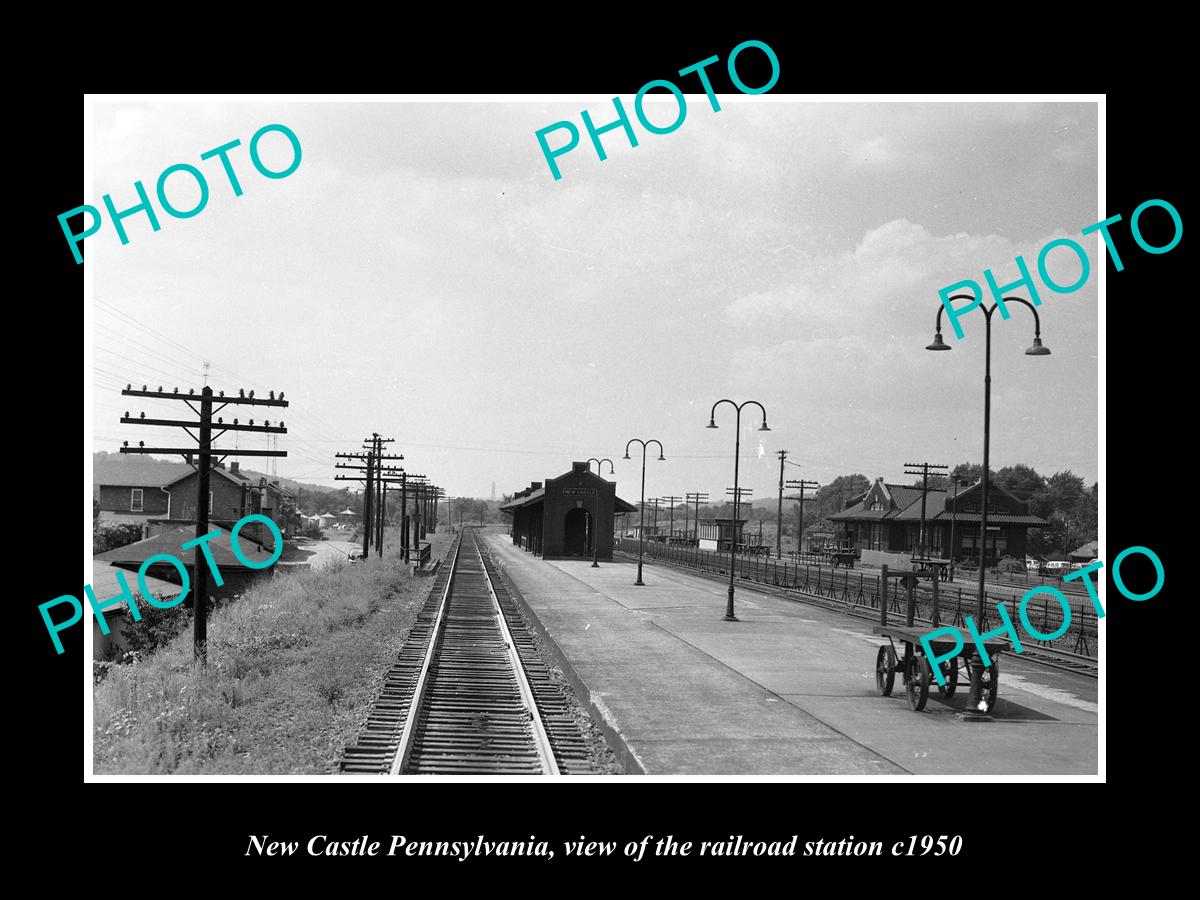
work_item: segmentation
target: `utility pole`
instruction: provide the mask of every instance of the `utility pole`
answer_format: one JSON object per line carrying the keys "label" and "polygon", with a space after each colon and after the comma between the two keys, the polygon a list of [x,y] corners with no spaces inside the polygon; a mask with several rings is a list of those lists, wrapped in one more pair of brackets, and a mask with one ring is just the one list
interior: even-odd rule
{"label": "utility pole", "polygon": [[[414,480],[423,479],[425,475],[411,475],[402,468],[393,468],[383,469],[382,480],[386,492],[387,485],[400,485],[401,495],[401,546],[405,563],[410,562],[407,528],[409,520],[407,513],[407,504],[409,497],[410,478]],[[392,487],[393,493],[396,488]]]}
{"label": "utility pole", "polygon": [[685,502],[693,502],[695,506],[694,526],[695,532],[692,539],[698,539],[698,508],[701,501],[707,501],[709,496],[707,492],[692,492],[685,495]]}
{"label": "utility pole", "polygon": [[373,514],[374,508],[374,483],[376,460],[373,450],[366,455],[366,478],[365,484],[366,494],[366,504],[364,514],[363,545],[363,560],[368,558],[373,536],[374,524]]}
{"label": "utility pole", "polygon": [[335,470],[350,470],[365,473],[357,475],[335,475],[335,481],[355,481],[363,484],[363,488],[357,492],[361,504],[360,513],[363,536],[363,558],[367,558],[369,550],[372,525],[371,515],[372,511],[372,497],[371,486],[375,470],[375,461],[373,453],[365,455],[358,453],[335,453],[335,459],[349,459],[357,462],[366,461],[366,465],[335,463]]}
{"label": "utility pole", "polygon": [[815,489],[819,488],[818,482],[804,479],[789,479],[786,483],[787,488],[798,488],[800,492],[799,498],[798,517],[797,544],[797,554],[803,553],[803,510],[806,492],[809,489]]}
{"label": "utility pole", "polygon": [[957,475],[951,475],[954,489],[953,502],[951,508],[951,517],[950,536],[948,552],[949,562],[949,575],[948,580],[952,583],[954,579],[955,557],[955,528],[956,520],[958,488],[960,483],[960,477]]}
{"label": "utility pole", "polygon": [[928,487],[928,480],[931,469],[938,469],[947,470],[947,472],[934,472],[934,476],[943,476],[947,474],[949,466],[924,462],[922,463],[905,463],[905,474],[922,476],[921,511],[918,547],[918,558],[928,558],[926,535],[926,502]]}
{"label": "utility pole", "polygon": [[777,451],[780,461],[780,473],[778,495],[777,520],[777,537],[776,558],[782,558],[782,507],[785,478],[784,473],[784,464],[789,451],[785,449]]}
{"label": "utility pole", "polygon": [[661,501],[669,505],[670,512],[668,542],[669,544],[674,535],[673,528],[673,516],[675,507],[682,498],[673,495],[661,498]]}
{"label": "utility pole", "polygon": [[394,468],[384,464],[393,460],[404,460],[403,455],[386,455],[382,453],[382,444],[394,442],[392,438],[381,438],[374,432],[371,438],[365,439],[363,448],[367,453],[336,453],[334,458],[353,460],[355,464],[335,463],[335,469],[364,473],[356,475],[336,475],[334,480],[363,482],[363,559],[368,558],[371,545],[375,545],[378,553],[382,556],[383,486],[383,474],[394,472]]}
{"label": "utility pole", "polygon": [[407,487],[411,494],[411,499],[413,503],[413,516],[411,520],[412,534],[412,548],[416,550],[417,542],[423,537],[422,530],[422,518],[423,512],[422,507],[424,494],[429,485],[424,475],[414,475],[410,473],[407,477]]}
{"label": "utility pole", "polygon": [[[196,537],[198,541],[208,535],[209,516],[210,472],[214,455],[219,457],[218,463],[230,455],[271,457],[286,456],[286,451],[264,450],[216,449],[211,442],[228,431],[273,434],[287,434],[283,422],[271,427],[269,421],[255,427],[252,419],[244,426],[235,418],[232,424],[226,424],[221,416],[216,419],[217,435],[213,434],[213,416],[229,405],[272,406],[285,407],[289,405],[281,391],[277,400],[274,391],[270,391],[269,399],[255,399],[253,390],[248,394],[241,388],[238,398],[228,397],[221,390],[215,397],[212,388],[205,383],[198,396],[193,389],[182,395],[176,387],[171,393],[164,392],[161,385],[156,392],[148,390],[145,384],[139,392],[128,383],[121,395],[182,401],[198,416],[199,421],[147,418],[144,412],[137,418],[132,418],[128,412],[120,420],[122,424],[155,425],[181,427],[197,442],[197,446],[184,448],[156,447],[147,448],[141,440],[135,449],[125,441],[120,449],[121,453],[152,453],[181,454],[190,463],[193,453],[197,459],[198,484]],[[201,666],[206,665],[208,580],[208,567],[203,551],[206,545],[201,542],[194,548],[193,563],[194,657]]]}
{"label": "utility pole", "polygon": [[402,468],[401,473],[401,537],[403,557],[406,565],[410,562],[409,540],[408,532],[407,483],[407,474]]}
{"label": "utility pole", "polygon": [[377,433],[373,433],[370,439],[364,439],[364,449],[368,449],[375,459],[374,482],[373,486],[368,482],[372,497],[372,511],[369,529],[374,531],[374,541],[378,555],[382,556],[385,515],[385,490],[382,474],[384,460],[403,459],[403,456],[384,456],[383,451],[383,444],[396,442],[394,438],[383,438]]}

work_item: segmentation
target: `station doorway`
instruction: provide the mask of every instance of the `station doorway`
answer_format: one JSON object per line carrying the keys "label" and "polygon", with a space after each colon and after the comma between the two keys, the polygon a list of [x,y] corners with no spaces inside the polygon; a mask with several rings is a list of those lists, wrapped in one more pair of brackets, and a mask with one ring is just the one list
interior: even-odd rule
{"label": "station doorway", "polygon": [[592,523],[592,517],[586,509],[577,507],[566,514],[564,525],[564,554],[568,556],[583,556],[590,557],[592,553],[592,542],[594,538]]}

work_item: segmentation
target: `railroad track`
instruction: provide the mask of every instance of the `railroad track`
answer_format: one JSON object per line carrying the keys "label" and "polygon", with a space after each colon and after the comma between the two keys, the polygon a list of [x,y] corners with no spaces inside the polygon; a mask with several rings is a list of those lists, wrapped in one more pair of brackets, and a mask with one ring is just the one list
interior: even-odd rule
{"label": "railroad track", "polygon": [[461,534],[431,588],[430,596],[397,659],[386,675],[384,687],[357,741],[343,752],[342,771],[396,775],[419,774],[508,774],[553,775],[592,772],[587,743],[567,701],[551,677],[509,595],[482,554],[473,530]]}

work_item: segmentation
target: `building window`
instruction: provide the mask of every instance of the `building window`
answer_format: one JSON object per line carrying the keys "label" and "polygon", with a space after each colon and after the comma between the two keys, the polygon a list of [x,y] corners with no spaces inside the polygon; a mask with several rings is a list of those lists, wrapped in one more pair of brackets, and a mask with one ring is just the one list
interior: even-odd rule
{"label": "building window", "polygon": [[130,512],[143,512],[143,489],[138,488],[131,489]]}
{"label": "building window", "polygon": [[208,514],[211,516],[213,512],[213,493],[214,492],[210,491],[208,497]]}

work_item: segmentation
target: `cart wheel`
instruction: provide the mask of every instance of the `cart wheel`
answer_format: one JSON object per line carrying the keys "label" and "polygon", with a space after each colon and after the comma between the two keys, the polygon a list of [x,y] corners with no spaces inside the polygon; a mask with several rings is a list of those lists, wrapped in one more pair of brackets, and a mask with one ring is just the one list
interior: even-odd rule
{"label": "cart wheel", "polygon": [[938,692],[941,697],[948,698],[954,695],[956,691],[958,680],[958,663],[959,657],[956,656],[942,663],[940,667],[944,679],[946,683],[943,685],[937,685]]}
{"label": "cart wheel", "polygon": [[[994,657],[989,667],[981,667],[980,678],[981,688],[980,695],[986,706],[984,712],[990,713],[996,703],[998,692],[998,662]],[[973,658],[967,661],[969,678],[973,666],[982,666],[977,659]]]}
{"label": "cart wheel", "polygon": [[891,695],[894,683],[896,668],[896,660],[894,652],[891,647],[884,645],[879,648],[876,666],[876,682],[880,695],[886,697]]}
{"label": "cart wheel", "polygon": [[932,671],[925,656],[912,655],[908,657],[905,683],[907,698],[911,709],[915,712],[922,711],[927,702],[930,679],[932,679]]}

